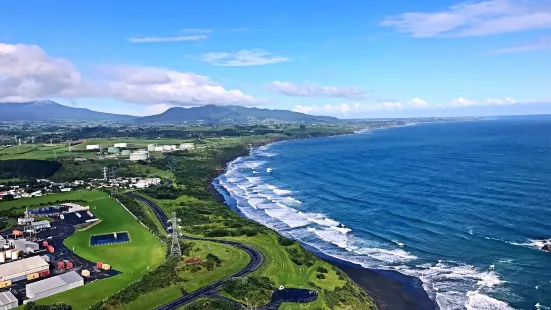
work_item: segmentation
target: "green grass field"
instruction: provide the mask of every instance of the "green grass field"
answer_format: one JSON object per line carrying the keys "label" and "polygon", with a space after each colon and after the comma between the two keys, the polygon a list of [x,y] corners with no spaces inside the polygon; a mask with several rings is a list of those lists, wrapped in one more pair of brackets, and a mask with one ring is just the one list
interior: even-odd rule
{"label": "green grass field", "polygon": [[12,208],[19,208],[23,209],[26,207],[33,208],[38,208],[38,205],[49,204],[55,204],[56,201],[81,200],[86,201],[91,203],[99,199],[103,199],[106,195],[98,191],[94,191],[82,190],[78,191],[66,192],[53,195],[47,195],[39,197],[28,198],[24,198],[12,201],[0,202],[0,210],[6,210]]}
{"label": "green grass field", "polygon": [[[80,191],[27,199],[27,202],[36,204],[60,200],[87,200],[92,211],[102,222],[86,230],[77,232],[65,240],[65,244],[70,248],[74,248],[77,254],[94,262],[99,261],[111,264],[113,268],[123,273],[117,276],[93,282],[84,286],[40,300],[41,305],[56,302],[64,302],[70,305],[75,309],[85,309],[99,301],[115,293],[136,280],[146,273],[148,267],[154,268],[164,261],[165,248],[163,244],[149,233],[138,221],[115,201],[109,198],[105,193],[97,191]],[[90,235],[114,232],[115,231],[128,231],[132,241],[127,243],[89,247]],[[0,208],[9,207],[24,207],[25,200],[10,201],[4,205],[0,204]]]}

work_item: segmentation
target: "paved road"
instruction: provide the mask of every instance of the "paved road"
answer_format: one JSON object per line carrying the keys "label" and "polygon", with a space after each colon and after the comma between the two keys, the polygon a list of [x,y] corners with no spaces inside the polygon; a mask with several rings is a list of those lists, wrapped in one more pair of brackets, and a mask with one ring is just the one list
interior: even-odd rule
{"label": "paved road", "polygon": [[[262,253],[254,248],[241,243],[230,241],[205,238],[200,238],[182,235],[181,238],[191,240],[207,241],[230,245],[238,248],[246,252],[250,257],[250,262],[243,269],[220,280],[212,283],[189,294],[181,297],[169,303],[157,308],[157,310],[169,310],[176,309],[200,297],[206,297],[213,294],[221,288],[225,279],[244,276],[253,272],[262,266],[264,262],[264,257]],[[162,209],[152,201],[144,197],[131,193],[126,193],[130,197],[139,200],[147,204],[155,214],[163,226],[168,235],[170,226],[168,218]]]}

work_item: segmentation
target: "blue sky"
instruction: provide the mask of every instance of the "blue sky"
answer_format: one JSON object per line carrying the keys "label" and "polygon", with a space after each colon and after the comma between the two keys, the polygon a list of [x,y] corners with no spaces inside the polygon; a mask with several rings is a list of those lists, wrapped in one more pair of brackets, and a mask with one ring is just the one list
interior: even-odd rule
{"label": "blue sky", "polygon": [[294,110],[314,114],[354,117],[485,115],[551,113],[551,15],[551,0],[423,1],[389,0],[373,4],[366,1],[301,1],[274,2],[254,1],[164,1],[162,5],[147,1],[100,1],[87,2],[75,1],[5,1],[0,4],[0,101],[18,101],[53,99],[64,104],[102,111],[142,115],[158,113],[171,106],[195,106],[207,104],[236,104]]}

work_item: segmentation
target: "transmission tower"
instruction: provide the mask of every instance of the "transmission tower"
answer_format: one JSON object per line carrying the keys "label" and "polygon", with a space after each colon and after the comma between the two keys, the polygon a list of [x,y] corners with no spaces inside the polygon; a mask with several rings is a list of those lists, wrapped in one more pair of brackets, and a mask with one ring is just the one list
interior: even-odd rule
{"label": "transmission tower", "polygon": [[108,172],[108,167],[103,167],[103,179],[106,180],[109,178],[107,176]]}
{"label": "transmission tower", "polygon": [[113,197],[118,194],[118,184],[116,184],[114,183],[116,178],[116,174],[115,167],[112,167],[111,174],[111,193],[111,197]]}
{"label": "transmission tower", "polygon": [[180,257],[182,256],[178,235],[178,228],[181,227],[177,224],[180,220],[176,217],[176,212],[173,212],[170,221],[172,225],[171,240],[171,256]]}

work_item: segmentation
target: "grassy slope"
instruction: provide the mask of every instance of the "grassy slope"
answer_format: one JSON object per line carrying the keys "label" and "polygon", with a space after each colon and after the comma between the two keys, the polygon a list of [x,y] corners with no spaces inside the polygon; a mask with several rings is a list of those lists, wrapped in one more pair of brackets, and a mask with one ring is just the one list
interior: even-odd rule
{"label": "grassy slope", "polygon": [[[92,261],[101,261],[111,264],[116,270],[123,271],[121,275],[93,282],[83,287],[72,290],[41,300],[40,303],[50,303],[60,301],[73,305],[73,309],[85,309],[100,300],[118,291],[147,272],[147,267],[154,268],[164,261],[164,246],[156,239],[135,219],[115,201],[111,199],[104,193],[96,191],[76,192],[68,195],[55,195],[33,199],[48,198],[55,200],[61,200],[63,196],[67,199],[74,199],[75,195],[80,199],[85,199],[89,201],[92,211],[102,222],[87,230],[77,232],[66,240],[65,244],[70,248],[74,247],[77,254]],[[128,231],[132,241],[128,243],[90,247],[89,242],[90,235],[112,232],[114,231]]]}

